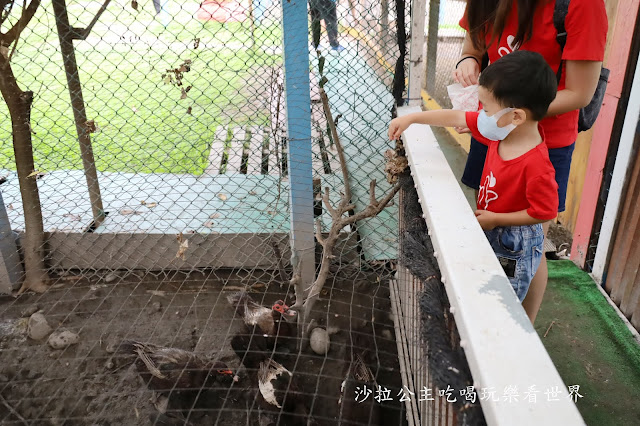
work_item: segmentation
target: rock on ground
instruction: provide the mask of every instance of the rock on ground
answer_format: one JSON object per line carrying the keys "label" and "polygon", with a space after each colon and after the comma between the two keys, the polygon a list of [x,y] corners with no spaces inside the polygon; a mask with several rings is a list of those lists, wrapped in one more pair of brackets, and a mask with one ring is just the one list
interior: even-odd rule
{"label": "rock on ground", "polygon": [[316,354],[321,355],[326,354],[329,350],[330,344],[330,340],[329,335],[325,329],[319,327],[312,330],[310,337],[310,344],[311,348]]}
{"label": "rock on ground", "polygon": [[27,327],[29,337],[34,340],[40,340],[46,337],[52,330],[43,314],[38,312],[32,314],[29,318],[28,323],[28,329]]}
{"label": "rock on ground", "polygon": [[64,330],[66,331],[57,332],[50,335],[48,342],[49,346],[54,349],[63,349],[71,345],[79,343],[79,335],[75,333]]}

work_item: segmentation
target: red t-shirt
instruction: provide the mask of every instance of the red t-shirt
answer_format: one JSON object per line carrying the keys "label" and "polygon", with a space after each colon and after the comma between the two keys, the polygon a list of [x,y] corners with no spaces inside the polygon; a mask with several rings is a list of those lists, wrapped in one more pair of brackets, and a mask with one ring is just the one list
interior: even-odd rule
{"label": "red t-shirt", "polygon": [[[524,41],[520,49],[538,52],[543,56],[554,72],[558,70],[561,60],[603,61],[608,25],[604,0],[571,0],[565,22],[567,38],[563,54],[556,39],[557,32],[553,23],[555,0],[542,0],[534,15],[532,37]],[[561,148],[571,144],[577,139],[579,110],[547,117],[540,122],[546,136],[548,148]],[[514,50],[512,43],[518,28],[517,0],[514,0],[503,34],[498,41],[488,46],[489,61],[493,62]],[[557,90],[565,89],[564,70]],[[460,26],[468,30],[466,15],[460,20]],[[488,45],[492,39],[490,28],[485,39]]]}
{"label": "red t-shirt", "polygon": [[547,147],[544,141],[544,131],[540,128],[543,142],[519,157],[506,161],[501,158],[498,152],[499,141],[492,141],[482,136],[478,130],[477,121],[479,113],[475,112],[466,112],[466,121],[471,133],[479,142],[488,146],[488,150],[480,183],[477,204],[477,209],[500,213],[508,213],[526,210],[531,217],[541,220],[549,220],[557,217],[558,203],[558,186],[555,180],[555,171],[550,161]]}

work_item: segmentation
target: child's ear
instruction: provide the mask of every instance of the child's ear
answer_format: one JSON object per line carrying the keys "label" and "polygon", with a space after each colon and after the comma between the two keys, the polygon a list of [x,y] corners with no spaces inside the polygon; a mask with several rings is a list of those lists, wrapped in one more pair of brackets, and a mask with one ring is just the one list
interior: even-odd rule
{"label": "child's ear", "polygon": [[519,108],[517,108],[513,111],[512,120],[512,124],[519,125],[523,124],[526,121],[527,117],[527,111],[523,109]]}

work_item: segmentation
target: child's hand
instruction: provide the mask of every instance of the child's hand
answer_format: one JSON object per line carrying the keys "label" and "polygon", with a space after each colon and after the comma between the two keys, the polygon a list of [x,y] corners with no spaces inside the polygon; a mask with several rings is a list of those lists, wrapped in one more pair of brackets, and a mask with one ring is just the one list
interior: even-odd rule
{"label": "child's hand", "polygon": [[471,132],[469,128],[467,127],[454,127],[454,130],[460,134],[470,133]]}
{"label": "child's hand", "polygon": [[396,140],[400,138],[402,133],[410,124],[405,121],[401,116],[392,120],[390,124],[388,132],[388,136],[390,140]]}
{"label": "child's hand", "polygon": [[498,226],[496,213],[485,210],[476,210],[475,215],[479,223],[483,230],[488,231],[493,229]]}

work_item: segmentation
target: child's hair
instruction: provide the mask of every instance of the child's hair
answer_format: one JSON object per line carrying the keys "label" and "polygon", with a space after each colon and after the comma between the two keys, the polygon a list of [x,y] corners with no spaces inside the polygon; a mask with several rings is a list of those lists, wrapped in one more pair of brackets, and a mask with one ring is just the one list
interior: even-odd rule
{"label": "child's hair", "polygon": [[557,90],[557,77],[540,53],[528,51],[516,51],[502,57],[483,70],[479,79],[479,84],[488,90],[499,103],[506,107],[525,108],[531,111],[533,120],[540,121],[546,114],[550,103],[554,100]]}

